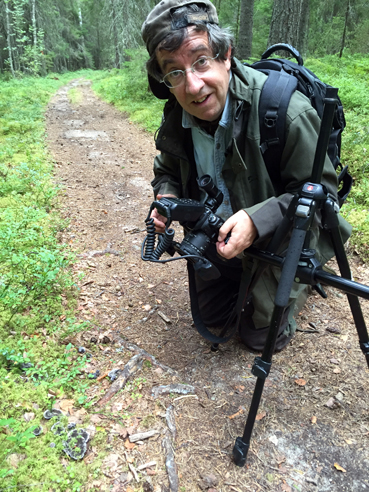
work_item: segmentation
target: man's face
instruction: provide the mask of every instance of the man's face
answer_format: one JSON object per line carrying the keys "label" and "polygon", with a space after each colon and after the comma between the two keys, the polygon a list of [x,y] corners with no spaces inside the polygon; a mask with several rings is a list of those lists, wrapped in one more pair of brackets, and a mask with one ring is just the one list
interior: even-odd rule
{"label": "man's face", "polygon": [[[221,115],[225,105],[229,83],[229,72],[231,64],[230,59],[231,48],[229,48],[227,55],[227,60],[214,60],[210,69],[206,72],[199,75],[188,70],[186,74],[184,85],[170,89],[183,109],[192,115],[202,120],[209,121],[216,121]],[[169,52],[164,50],[158,51],[157,58],[163,74],[166,74],[175,70],[184,70],[190,68],[192,64],[202,56],[209,56],[213,57],[217,53],[213,53],[208,42],[208,34],[205,32],[196,32],[193,27],[189,29],[189,35],[184,41],[178,50],[174,52]]]}

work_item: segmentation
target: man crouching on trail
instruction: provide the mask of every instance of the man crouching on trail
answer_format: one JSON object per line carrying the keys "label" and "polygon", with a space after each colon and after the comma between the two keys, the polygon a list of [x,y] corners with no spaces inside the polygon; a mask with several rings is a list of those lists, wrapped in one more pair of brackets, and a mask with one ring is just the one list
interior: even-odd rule
{"label": "man crouching on trail", "polygon": [[[246,293],[238,331],[244,343],[251,349],[262,350],[266,338],[280,271],[272,267],[266,268],[257,280],[251,293],[247,293],[247,285],[258,266],[242,256],[243,250],[254,244],[261,248],[265,247],[284,215],[292,197],[311,176],[320,120],[307,98],[297,91],[293,94],[287,111],[286,142],[280,165],[280,175],[285,191],[276,197],[274,187],[265,165],[260,148],[260,127],[258,110],[261,90],[266,79],[265,75],[240,63],[234,56],[233,38],[229,30],[219,27],[216,9],[210,1],[162,0],[149,14],[142,27],[142,36],[150,56],[147,66],[150,88],[157,98],[168,99],[164,109],[163,120],[156,139],[156,147],[161,153],[155,158],[154,167],[155,177],[152,184],[156,198],[167,197],[189,198],[204,201],[204,196],[197,184],[196,178],[208,174],[225,197],[216,213],[226,221],[219,231],[218,242],[207,249],[206,256],[222,274],[217,280],[206,281],[194,272],[194,287],[202,320],[208,327],[222,327],[233,312],[242,282]],[[293,317],[294,309],[300,309],[306,299],[306,286],[294,284],[289,305],[278,335],[276,349],[280,350],[290,341],[296,330],[296,323]],[[313,228],[311,246],[317,250],[317,256],[323,263],[334,255],[317,222]],[[333,167],[327,156],[323,174],[323,183],[331,193],[337,193],[337,178]],[[156,209],[152,212],[157,232],[164,232],[166,218],[161,216]],[[224,240],[230,234],[229,241]]]}

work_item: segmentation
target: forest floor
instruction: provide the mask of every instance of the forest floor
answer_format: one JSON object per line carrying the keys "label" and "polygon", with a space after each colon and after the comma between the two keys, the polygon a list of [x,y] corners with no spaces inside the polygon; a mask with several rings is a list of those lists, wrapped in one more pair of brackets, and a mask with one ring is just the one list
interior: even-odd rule
{"label": "forest floor", "polygon": [[[198,491],[220,492],[283,491],[356,492],[369,490],[369,374],[346,298],[341,292],[328,288],[328,300],[312,295],[298,318],[300,329],[288,347],[274,357],[272,369],[266,383],[254,430],[246,466],[240,469],[232,462],[232,450],[236,437],[242,434],[255,383],[251,368],[255,356],[235,338],[214,353],[193,327],[190,311],[185,260],[162,265],[142,261],[140,257],[141,244],[145,236],[144,222],[153,198],[150,184],[155,150],[153,137],[129,122],[127,117],[95,96],[88,80],[77,80],[60,89],[50,103],[47,113],[48,144],[55,161],[55,182],[61,186],[60,205],[62,213],[71,223],[59,237],[79,255],[74,271],[85,274],[79,283],[78,317],[91,323],[89,329],[65,341],[86,348],[93,356],[86,370],[90,372],[100,371],[100,376],[87,392],[88,399],[102,398],[85,412],[77,411],[72,402],[58,401],[57,405],[78,417],[77,422],[88,426],[92,436],[84,462],[100,461],[100,476],[91,478],[85,489],[122,491]],[[112,383],[106,375],[110,370],[123,368],[131,359],[131,376],[125,388],[115,393],[122,376]],[[355,256],[350,259],[355,280],[368,284],[368,268]],[[80,96],[73,105],[67,95],[72,87]],[[151,431],[152,437],[138,436],[138,442],[130,442],[133,434]],[[364,317],[369,320],[369,304],[363,300]],[[184,388],[178,384],[190,385],[186,394],[176,393]],[[144,359],[142,369],[137,360]]]}

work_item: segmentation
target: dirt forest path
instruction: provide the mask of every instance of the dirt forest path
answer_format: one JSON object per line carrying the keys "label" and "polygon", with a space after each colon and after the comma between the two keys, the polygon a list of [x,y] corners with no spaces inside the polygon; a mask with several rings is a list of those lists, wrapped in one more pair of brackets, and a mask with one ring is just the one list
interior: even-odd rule
{"label": "dirt forest path", "polygon": [[[106,396],[106,400],[89,408],[88,414],[80,415],[81,422],[89,424],[93,436],[85,460],[89,464],[101,460],[102,478],[91,478],[85,489],[123,491],[169,491],[249,492],[270,491],[369,492],[369,372],[359,347],[355,329],[345,296],[329,288],[327,301],[312,295],[298,320],[301,330],[287,348],[275,357],[270,376],[267,381],[250,448],[247,467],[239,469],[231,461],[234,439],[242,434],[255,382],[250,370],[255,356],[235,339],[213,352],[192,326],[187,289],[186,265],[184,261],[161,265],[140,261],[141,243],[145,236],[144,223],[152,199],[151,184],[153,159],[156,153],[152,136],[131,124],[125,116],[95,96],[88,80],[77,80],[59,90],[51,102],[47,112],[48,145],[55,160],[55,180],[62,188],[61,209],[70,222],[59,238],[79,254],[75,271],[85,274],[78,282],[80,293],[78,303],[79,319],[90,321],[90,327],[80,335],[72,336],[67,340],[93,353],[87,372],[100,371],[100,376],[87,394],[89,398]],[[108,393],[114,383],[105,374],[114,369],[122,369],[135,354],[145,360],[141,369],[137,366],[128,386],[114,395]],[[368,269],[358,261],[352,261],[355,280],[368,283]],[[128,435],[152,431],[152,437],[132,443]],[[71,87],[80,95],[80,101],[72,105],[67,96]],[[364,315],[369,320],[368,301],[363,301]],[[187,394],[174,393],[184,388],[177,384],[187,384]],[[170,466],[171,451],[177,468]],[[166,394],[160,387],[172,385]]]}

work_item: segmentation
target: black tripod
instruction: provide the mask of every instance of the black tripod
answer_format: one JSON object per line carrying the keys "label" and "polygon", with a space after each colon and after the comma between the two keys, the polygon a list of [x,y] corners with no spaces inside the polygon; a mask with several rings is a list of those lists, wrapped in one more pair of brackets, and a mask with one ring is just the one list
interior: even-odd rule
{"label": "black tripod", "polygon": [[[340,232],[338,216],[339,208],[336,198],[328,193],[320,183],[322,176],[325,157],[329,141],[338,90],[333,88],[328,88],[315,157],[311,182],[305,184],[300,192],[294,197],[282,222],[275,233],[267,251],[260,251],[253,247],[245,250],[245,254],[266,264],[280,267],[282,271],[275,299],[275,306],[272,314],[268,336],[261,357],[256,357],[251,371],[257,378],[253,396],[246,423],[243,436],[237,438],[233,450],[234,462],[239,466],[245,466],[252,432],[261,398],[265,381],[270,371],[278,332],[286,309],[288,305],[291,291],[294,281],[313,286],[322,296],[327,297],[320,285],[320,281],[327,285],[338,288],[346,293],[357,331],[361,348],[369,365],[369,338],[358,296],[369,300],[369,287],[350,280],[351,273]],[[323,226],[329,233],[342,278],[324,271],[314,256],[316,251],[309,249],[310,229],[317,211],[321,213]],[[292,228],[292,233],[285,258],[275,254],[279,246]]]}

